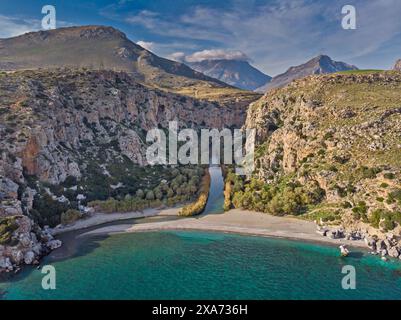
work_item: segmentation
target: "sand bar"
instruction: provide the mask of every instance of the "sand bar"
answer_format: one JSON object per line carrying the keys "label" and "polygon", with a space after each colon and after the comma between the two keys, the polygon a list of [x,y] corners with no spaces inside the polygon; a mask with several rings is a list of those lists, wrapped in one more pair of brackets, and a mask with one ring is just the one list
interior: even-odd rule
{"label": "sand bar", "polygon": [[[222,214],[218,214],[202,215],[197,217],[168,221],[157,222],[138,224],[126,224],[101,227],[95,230],[82,234],[83,235],[107,234],[141,232],[165,230],[190,230],[213,231],[232,233],[236,233],[252,235],[308,241],[324,243],[332,245],[339,245],[344,244],[355,247],[368,248],[363,240],[353,241],[342,239],[332,239],[322,236],[316,232],[316,225],[312,222],[290,217],[278,217],[256,212],[235,209]],[[177,214],[178,209],[170,209],[169,214]],[[166,213],[163,210],[153,215]]]}

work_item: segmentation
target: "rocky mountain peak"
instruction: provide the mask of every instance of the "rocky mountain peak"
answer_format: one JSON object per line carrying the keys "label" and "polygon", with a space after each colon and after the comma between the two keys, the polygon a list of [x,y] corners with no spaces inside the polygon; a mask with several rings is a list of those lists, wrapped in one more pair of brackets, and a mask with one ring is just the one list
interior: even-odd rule
{"label": "rocky mountain peak", "polygon": [[56,39],[65,41],[76,38],[77,39],[121,39],[126,39],[126,35],[122,32],[112,27],[106,26],[88,25],[90,26],[86,26],[68,27],[51,30],[34,32],[30,32],[13,38],[7,39],[3,39],[3,41],[10,42],[43,41],[48,40],[48,41]]}
{"label": "rocky mountain peak", "polygon": [[198,62],[188,63],[189,66],[195,70],[213,78],[215,78],[228,84],[243,89],[250,90],[254,90],[272,79],[270,77],[251,65],[248,61],[241,60],[219,59],[217,60],[205,60]]}
{"label": "rocky mountain peak", "polygon": [[333,73],[341,71],[352,70],[357,70],[357,67],[340,61],[335,61],[326,55],[320,55],[315,57],[303,64],[296,66],[290,67],[286,72],[275,77],[267,84],[257,89],[256,91],[261,92],[265,92],[271,89],[276,88],[283,87],[293,81],[293,80],[303,78],[310,75],[325,74]]}
{"label": "rocky mountain peak", "polygon": [[162,58],[150,52],[128,39],[124,33],[112,27],[90,25],[88,26],[69,27],[46,31],[32,32],[17,37],[0,40],[0,69],[7,71],[34,69],[40,68],[45,69],[55,69],[65,67],[78,69],[83,68],[98,70],[114,70],[128,72],[136,76],[138,80],[157,86],[178,87],[195,84],[202,85],[204,81],[219,87],[227,87],[227,85],[193,70],[184,64]]}

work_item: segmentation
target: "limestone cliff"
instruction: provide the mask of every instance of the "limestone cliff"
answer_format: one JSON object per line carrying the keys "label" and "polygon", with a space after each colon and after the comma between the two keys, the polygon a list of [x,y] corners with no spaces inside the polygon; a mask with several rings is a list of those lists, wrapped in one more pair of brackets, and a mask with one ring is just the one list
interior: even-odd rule
{"label": "limestone cliff", "polygon": [[[221,106],[217,103],[199,100],[146,87],[124,72],[56,69],[51,70],[19,71],[0,74],[0,256],[0,269],[12,269],[23,262],[32,264],[49,247],[57,246],[49,234],[32,221],[57,224],[59,220],[52,217],[43,217],[44,212],[32,210],[35,200],[42,208],[52,211],[47,206],[47,198],[54,202],[55,210],[65,210],[64,203],[87,198],[96,199],[96,188],[107,179],[117,186],[111,186],[102,197],[107,198],[113,190],[123,185],[120,181],[111,179],[117,174],[135,183],[136,176],[128,176],[128,167],[145,165],[146,132],[155,128],[167,128],[169,121],[177,120],[180,126],[187,128],[219,128],[233,126],[238,127],[243,124],[245,112],[236,106]],[[111,167],[115,172],[107,172],[107,166]],[[46,240],[45,246],[41,245],[42,238]],[[146,175],[141,180],[150,180]]]}
{"label": "limestone cliff", "polygon": [[[259,210],[280,214],[287,211],[280,202],[286,194],[285,204],[296,203],[291,208],[297,208],[298,212],[291,212],[312,219],[321,220],[325,223],[333,223],[342,224],[345,228],[362,230],[381,236],[390,231],[400,236],[401,207],[401,75],[396,72],[368,73],[355,72],[355,74],[338,74],[319,76],[311,76],[294,82],[285,88],[273,90],[251,105],[248,111],[245,127],[257,129],[256,167],[255,175],[270,186],[277,186],[277,190],[268,189],[271,195],[264,198],[270,200],[276,191],[283,197],[274,203],[264,199],[263,190],[256,201]],[[312,186],[317,186],[322,197],[314,197],[312,201],[308,200]],[[282,191],[292,183],[291,192]]]}

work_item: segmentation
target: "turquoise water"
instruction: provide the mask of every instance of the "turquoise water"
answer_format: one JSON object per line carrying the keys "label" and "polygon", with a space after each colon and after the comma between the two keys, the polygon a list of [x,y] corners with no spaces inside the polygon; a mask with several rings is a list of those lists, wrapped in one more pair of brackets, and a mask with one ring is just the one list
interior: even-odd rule
{"label": "turquoise water", "polygon": [[[45,259],[43,264],[52,264],[57,270],[57,290],[46,291],[41,288],[42,275],[38,269],[26,269],[10,282],[0,283],[3,299],[401,299],[401,264],[397,262],[383,262],[378,258],[362,253],[346,258],[339,257],[338,249],[306,243],[256,237],[216,233],[194,232],[170,232],[146,233],[113,235],[109,237],[88,238],[80,242],[72,256],[67,259],[57,259],[57,250],[50,256]],[[347,264],[356,267],[356,290],[345,290],[341,289],[342,267]]]}

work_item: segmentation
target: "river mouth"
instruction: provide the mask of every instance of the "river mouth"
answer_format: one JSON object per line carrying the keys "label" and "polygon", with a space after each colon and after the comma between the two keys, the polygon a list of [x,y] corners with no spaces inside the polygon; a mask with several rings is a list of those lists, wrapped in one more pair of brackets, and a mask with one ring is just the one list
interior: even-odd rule
{"label": "river mouth", "polygon": [[[155,216],[142,218],[135,218],[111,222],[110,222],[79,230],[67,232],[58,236],[59,239],[63,242],[63,246],[49,255],[50,259],[59,260],[66,259],[73,256],[78,250],[79,243],[82,241],[82,235],[86,234],[92,231],[103,228],[113,226],[127,226],[127,227],[138,224],[142,224],[181,220],[187,218],[179,216],[159,215]],[[224,182],[222,170],[220,166],[209,166],[209,173],[211,178],[210,183],[210,188],[208,200],[204,211],[201,216],[212,214],[219,214],[224,213],[223,205],[224,203]],[[107,238],[108,234],[92,236],[100,239]]]}

